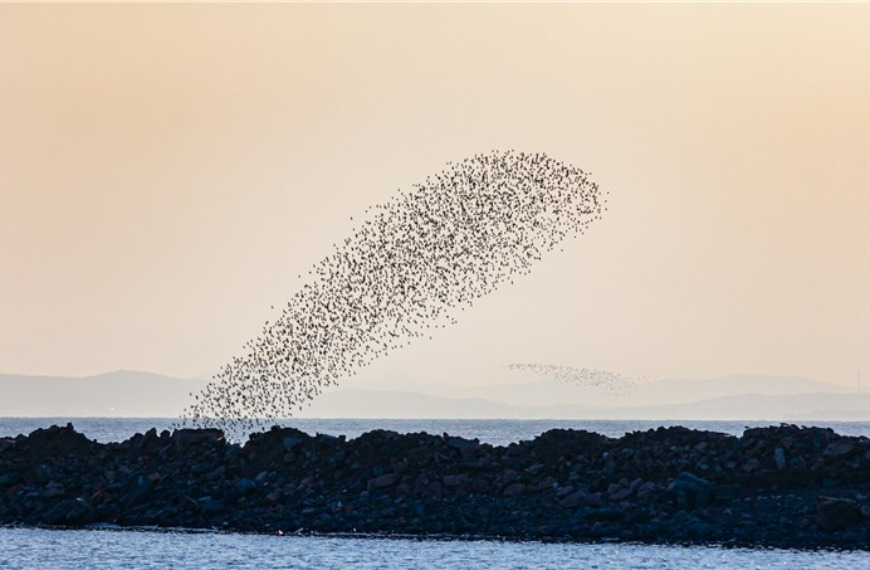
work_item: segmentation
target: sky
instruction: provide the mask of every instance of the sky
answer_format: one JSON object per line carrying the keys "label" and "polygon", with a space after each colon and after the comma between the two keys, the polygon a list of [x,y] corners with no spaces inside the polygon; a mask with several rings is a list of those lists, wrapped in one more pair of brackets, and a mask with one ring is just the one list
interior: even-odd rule
{"label": "sky", "polygon": [[500,148],[542,153],[585,169],[608,195],[608,212],[582,236],[542,260],[531,274],[479,301],[458,324],[377,361],[358,381],[469,385],[501,382],[507,363],[530,362],[597,368],[629,375],[663,378],[709,378],[737,372],[800,376],[854,386],[859,369],[870,379],[870,72],[870,4],[374,4],[0,4],[0,373],[86,375],[122,368],[186,377],[206,375],[232,359],[306,280],[299,278],[350,232],[365,210],[465,156]]}

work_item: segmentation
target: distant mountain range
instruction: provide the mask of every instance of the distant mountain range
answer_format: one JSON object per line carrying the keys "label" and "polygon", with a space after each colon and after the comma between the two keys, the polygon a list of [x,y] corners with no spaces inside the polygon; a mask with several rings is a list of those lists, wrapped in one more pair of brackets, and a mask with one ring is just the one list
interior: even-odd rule
{"label": "distant mountain range", "polygon": [[600,408],[643,408],[697,403],[701,401],[730,396],[759,395],[775,396],[822,393],[841,394],[855,391],[842,386],[818,382],[801,377],[785,377],[747,374],[736,374],[712,379],[684,380],[665,379],[638,383],[624,390],[609,390],[604,387],[581,383],[568,383],[537,377],[516,383],[484,387],[453,388],[449,394],[443,391],[430,393],[443,396],[482,397],[494,402],[515,405],[543,407],[573,405],[590,406]]}
{"label": "distant mountain range", "polygon": [[[843,386],[821,383],[798,377],[780,377],[743,374],[703,380],[660,380],[640,384],[625,392],[615,393],[595,387],[557,382],[544,379],[488,387],[415,386],[413,391],[356,387],[352,379],[343,386],[329,390],[298,415],[305,417],[390,418],[618,419],[681,419],[798,421],[803,420],[870,420],[870,393],[859,393]],[[208,380],[175,378],[144,372],[121,370],[88,377],[29,376],[0,374],[0,416],[35,417],[176,417],[192,400],[192,396],[204,387]]]}
{"label": "distant mountain range", "polygon": [[403,392],[347,389],[338,389],[319,398],[299,415],[304,417],[393,418],[455,418],[460,419],[483,418],[518,419],[639,419],[662,420],[750,420],[795,421],[804,420],[849,421],[870,420],[870,394],[849,394],[815,393],[791,395],[766,395],[750,394],[712,398],[689,403],[603,408],[579,405],[525,406],[502,404],[479,398],[452,398]]}
{"label": "distant mountain range", "polygon": [[207,384],[206,380],[188,380],[139,371],[120,370],[98,375],[85,377],[32,376],[0,374],[0,416],[33,417],[176,417],[192,400],[191,393],[197,393]]}

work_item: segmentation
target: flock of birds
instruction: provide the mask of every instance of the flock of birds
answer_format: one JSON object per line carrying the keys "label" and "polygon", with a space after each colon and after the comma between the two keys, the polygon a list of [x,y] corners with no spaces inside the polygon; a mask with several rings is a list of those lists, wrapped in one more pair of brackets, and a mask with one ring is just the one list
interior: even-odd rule
{"label": "flock of birds", "polygon": [[566,238],[581,235],[605,210],[605,196],[584,171],[539,153],[524,153],[511,150],[475,155],[453,164],[406,191],[400,191],[389,202],[367,209],[367,219],[312,269],[312,279],[293,295],[276,320],[267,322],[260,336],[244,344],[243,353],[224,366],[185,412],[183,420],[199,427],[214,426],[227,430],[251,430],[266,421],[291,416],[327,388],[397,348],[431,334],[430,330],[455,323],[456,313],[520,275],[529,273],[534,264]]}
{"label": "flock of birds", "polygon": [[561,383],[578,384],[590,387],[602,389],[617,393],[623,393],[645,381],[645,378],[633,378],[605,370],[590,368],[578,368],[549,364],[527,363],[513,363],[506,366],[510,369],[522,372],[530,372],[540,377]]}

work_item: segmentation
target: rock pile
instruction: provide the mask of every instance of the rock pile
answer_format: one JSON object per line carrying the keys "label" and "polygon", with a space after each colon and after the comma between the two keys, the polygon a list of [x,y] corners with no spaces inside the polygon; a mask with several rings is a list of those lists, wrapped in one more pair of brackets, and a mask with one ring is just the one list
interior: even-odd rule
{"label": "rock pile", "polygon": [[352,440],[320,434],[313,436],[292,428],[277,428],[252,435],[244,445],[228,443],[218,429],[138,434],[122,443],[98,444],[67,425],[0,440],[0,524],[81,526],[100,522],[128,526],[196,527],[261,532],[383,533],[582,541],[615,540],[666,543],[711,543],[809,548],[822,547],[867,548],[870,543],[870,439],[840,436],[831,430],[786,425],[748,430],[740,437],[676,427],[630,433],[616,440],[585,431],[551,430],[534,439],[499,447],[457,437],[375,430]]}

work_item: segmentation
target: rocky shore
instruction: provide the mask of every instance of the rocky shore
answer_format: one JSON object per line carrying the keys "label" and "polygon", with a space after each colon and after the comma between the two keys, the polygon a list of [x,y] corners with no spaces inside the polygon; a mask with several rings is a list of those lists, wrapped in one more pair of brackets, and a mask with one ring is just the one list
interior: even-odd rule
{"label": "rocky shore", "polygon": [[95,443],[69,426],[35,430],[32,434],[0,439],[0,525],[38,525],[78,527],[101,523],[125,526],[208,528],[267,533],[364,533],[580,541],[620,541],[789,547],[870,549],[870,439],[840,436],[830,429],[791,426],[747,429],[741,437],[676,427],[631,433],[616,439],[585,431],[551,430],[532,440],[499,447],[447,435],[407,434],[376,430],[352,440],[280,427],[251,436],[244,445],[228,443],[218,430],[149,431],[119,443]]}

